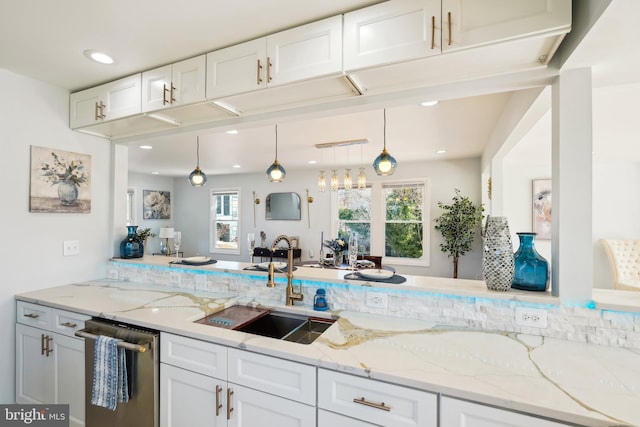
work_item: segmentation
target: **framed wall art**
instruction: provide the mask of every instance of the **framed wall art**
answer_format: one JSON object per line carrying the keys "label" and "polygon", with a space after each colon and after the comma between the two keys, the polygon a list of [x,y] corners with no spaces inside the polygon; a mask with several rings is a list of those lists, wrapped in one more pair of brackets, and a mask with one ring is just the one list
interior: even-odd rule
{"label": "framed wall art", "polygon": [[552,188],[552,179],[536,179],[532,181],[532,206],[533,232],[537,233],[536,239],[551,239],[552,209],[552,196],[551,192]]}
{"label": "framed wall art", "polygon": [[30,203],[30,212],[43,213],[91,213],[91,155],[37,146],[31,146]]}
{"label": "framed wall art", "polygon": [[147,190],[143,190],[143,216],[144,220],[161,219],[171,219],[171,200],[169,191]]}

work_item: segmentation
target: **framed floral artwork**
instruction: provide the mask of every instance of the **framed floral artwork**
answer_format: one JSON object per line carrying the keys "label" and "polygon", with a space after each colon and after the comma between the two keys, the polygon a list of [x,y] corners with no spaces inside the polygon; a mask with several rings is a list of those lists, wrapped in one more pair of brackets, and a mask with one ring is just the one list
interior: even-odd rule
{"label": "framed floral artwork", "polygon": [[160,219],[171,219],[171,199],[169,191],[147,190],[143,190],[143,217],[145,220]]}
{"label": "framed floral artwork", "polygon": [[91,213],[91,155],[35,146],[31,146],[30,204],[30,212],[47,213]]}
{"label": "framed floral artwork", "polygon": [[551,239],[552,210],[551,199],[552,179],[535,179],[532,183],[532,206],[533,230],[537,235],[537,239]]}

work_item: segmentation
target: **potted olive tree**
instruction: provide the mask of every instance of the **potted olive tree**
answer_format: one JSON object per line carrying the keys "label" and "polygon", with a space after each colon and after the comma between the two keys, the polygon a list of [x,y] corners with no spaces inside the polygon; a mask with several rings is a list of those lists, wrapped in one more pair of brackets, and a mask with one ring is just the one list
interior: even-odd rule
{"label": "potted olive tree", "polygon": [[453,278],[458,278],[458,267],[459,257],[464,255],[471,250],[475,236],[476,228],[481,225],[484,208],[482,205],[475,205],[465,196],[460,196],[460,189],[455,189],[455,195],[452,200],[452,204],[448,205],[438,202],[438,207],[443,210],[442,215],[435,219],[435,229],[439,230],[446,242],[440,244],[441,251],[448,254],[448,256],[453,258]]}

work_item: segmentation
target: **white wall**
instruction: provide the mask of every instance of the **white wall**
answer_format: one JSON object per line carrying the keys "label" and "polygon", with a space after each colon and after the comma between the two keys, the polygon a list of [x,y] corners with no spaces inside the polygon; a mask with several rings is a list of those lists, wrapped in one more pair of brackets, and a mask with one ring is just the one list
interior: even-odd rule
{"label": "white wall", "polygon": [[[109,143],[105,140],[71,131],[68,127],[68,92],[64,90],[0,69],[0,79],[3,83],[3,95],[0,99],[0,139],[3,151],[0,157],[0,173],[2,184],[0,217],[3,230],[0,247],[0,257],[3,274],[3,282],[0,288],[0,323],[5,325],[0,334],[2,344],[0,351],[0,403],[14,403],[15,351],[15,329],[9,326],[15,323],[15,294],[31,290],[104,277],[106,261],[111,254],[109,234],[110,200],[109,194],[110,178]],[[91,214],[51,214],[29,213],[30,150],[31,144],[92,155],[92,197]],[[63,240],[80,240],[80,252],[78,256],[62,257]]]}
{"label": "white wall", "polygon": [[[176,178],[174,183],[175,193],[174,201],[175,227],[182,232],[185,255],[208,254],[209,212],[209,195],[211,189],[241,188],[241,255],[211,255],[217,259],[249,261],[246,238],[247,232],[255,232],[257,237],[260,231],[265,231],[269,243],[279,234],[299,236],[304,260],[309,259],[309,248],[313,248],[316,260],[320,249],[320,236],[323,231],[325,239],[331,238],[330,207],[331,192],[327,190],[323,194],[317,191],[316,182],[319,171],[288,171],[286,180],[282,183],[270,183],[265,174],[228,175],[224,176],[209,175],[207,185],[202,188],[192,188],[186,179]],[[442,214],[437,206],[438,200],[449,204],[454,194],[454,189],[458,188],[475,203],[480,203],[480,159],[440,161],[416,164],[400,163],[394,176],[386,179],[403,179],[421,177],[429,177],[431,181],[431,267],[397,267],[400,273],[447,277],[452,276],[452,260],[440,251],[441,235],[433,229],[433,219]],[[269,192],[290,192],[298,192],[302,200],[302,221],[265,221],[265,198]],[[460,259],[459,278],[481,279],[481,243],[478,235],[472,252]],[[311,223],[309,228],[306,198],[306,188],[315,201],[310,205]],[[261,201],[256,207],[256,227],[253,226],[253,190]],[[381,179],[374,174],[371,167],[367,165],[366,172],[369,181]]]}

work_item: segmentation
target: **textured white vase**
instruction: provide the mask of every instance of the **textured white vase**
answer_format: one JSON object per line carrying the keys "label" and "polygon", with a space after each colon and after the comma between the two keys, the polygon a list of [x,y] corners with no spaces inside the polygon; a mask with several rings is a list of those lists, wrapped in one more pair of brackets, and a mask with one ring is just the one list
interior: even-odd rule
{"label": "textured white vase", "polygon": [[514,275],[514,254],[507,219],[506,217],[488,216],[483,236],[484,237],[483,248],[483,275],[488,289],[499,291],[508,291],[511,287]]}

